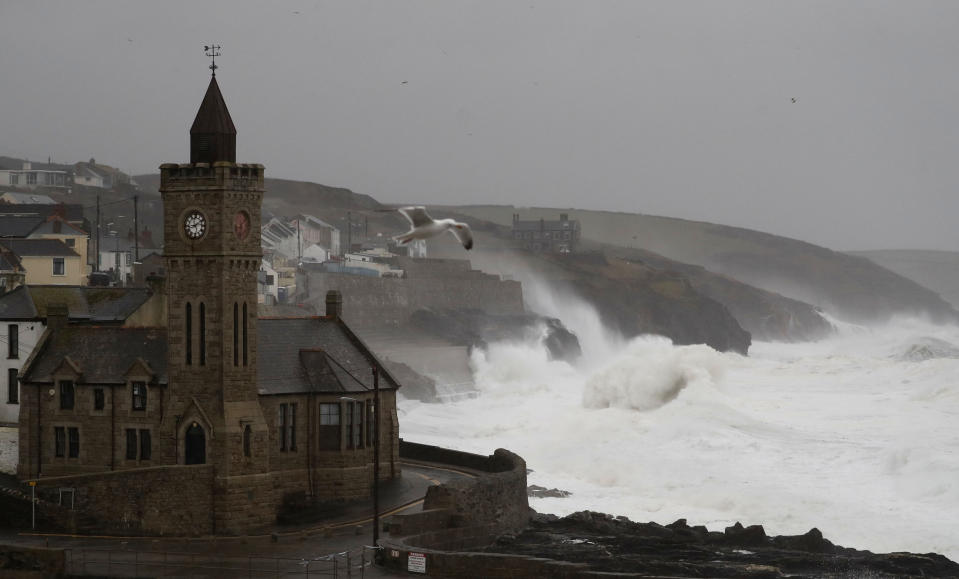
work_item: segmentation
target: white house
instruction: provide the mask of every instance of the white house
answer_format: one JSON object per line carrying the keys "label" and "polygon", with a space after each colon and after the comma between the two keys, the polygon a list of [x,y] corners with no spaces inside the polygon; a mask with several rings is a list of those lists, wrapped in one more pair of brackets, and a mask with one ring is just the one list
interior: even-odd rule
{"label": "white house", "polygon": [[6,166],[0,167],[0,186],[9,186],[30,189],[42,187],[68,188],[71,184],[71,180],[69,175],[66,171],[50,169],[34,169],[30,161],[24,161],[19,168]]}

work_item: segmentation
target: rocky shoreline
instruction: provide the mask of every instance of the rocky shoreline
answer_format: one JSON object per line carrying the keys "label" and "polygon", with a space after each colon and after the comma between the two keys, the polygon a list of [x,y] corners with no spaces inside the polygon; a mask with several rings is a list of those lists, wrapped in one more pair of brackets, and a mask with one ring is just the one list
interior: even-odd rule
{"label": "rocky shoreline", "polygon": [[522,534],[501,536],[486,552],[532,556],[589,564],[591,570],[637,577],[684,577],[761,578],[793,577],[828,578],[850,577],[875,578],[936,577],[959,577],[959,564],[937,554],[888,553],[880,554],[838,546],[825,539],[817,528],[796,536],[768,536],[761,525],[743,526],[738,523],[722,532],[711,532],[702,526],[689,526],[684,519],[665,525],[633,522],[625,518],[583,510],[563,518],[535,513],[528,528]]}

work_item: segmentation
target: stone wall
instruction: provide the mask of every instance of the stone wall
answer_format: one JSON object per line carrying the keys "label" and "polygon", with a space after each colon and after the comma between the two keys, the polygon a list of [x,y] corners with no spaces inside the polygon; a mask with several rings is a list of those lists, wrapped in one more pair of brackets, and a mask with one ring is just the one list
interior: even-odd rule
{"label": "stone wall", "polygon": [[503,280],[496,276],[469,269],[468,262],[452,262],[456,265],[440,264],[439,272],[449,271],[448,275],[442,275],[402,278],[382,278],[313,271],[298,274],[298,302],[311,305],[317,313],[324,314],[326,291],[339,290],[343,297],[343,318],[352,326],[404,325],[414,311],[425,308],[446,309],[479,309],[491,314],[519,314],[524,312],[521,284],[517,281]]}
{"label": "stone wall", "polygon": [[75,488],[76,531],[134,535],[190,536],[214,533],[215,509],[213,499],[213,466],[208,465],[167,466],[61,477],[51,477],[40,479],[38,486],[40,496],[50,502],[57,502],[60,488]]}
{"label": "stone wall", "polygon": [[[384,551],[383,565],[390,569],[406,570],[410,551],[427,554],[427,575],[442,577],[479,576],[489,577],[549,576],[525,562],[523,557],[509,557],[515,561],[507,563],[505,556],[493,555],[478,567],[473,553],[454,553],[449,551],[475,548],[489,544],[502,534],[519,532],[528,524],[530,513],[526,491],[526,463],[522,458],[504,449],[498,449],[492,456],[483,456],[430,446],[400,441],[400,455],[404,460],[446,464],[476,471],[478,476],[449,482],[428,488],[422,512],[393,516],[390,523],[390,538],[381,540]],[[529,574],[517,576],[516,569],[527,569]],[[569,564],[550,563],[564,568]]]}

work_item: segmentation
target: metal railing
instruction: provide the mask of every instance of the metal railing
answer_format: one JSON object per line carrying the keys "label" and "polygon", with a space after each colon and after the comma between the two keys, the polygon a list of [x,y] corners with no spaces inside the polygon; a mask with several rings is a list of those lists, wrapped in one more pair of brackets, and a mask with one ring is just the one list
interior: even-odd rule
{"label": "metal railing", "polygon": [[364,579],[367,569],[373,565],[376,552],[380,547],[364,546],[355,549],[308,558],[271,557],[258,555],[240,556],[218,556],[205,553],[185,553],[99,549],[65,549],[67,573],[80,576],[84,575],[126,577],[171,577],[196,579],[217,578],[284,578],[288,579],[355,578]]}

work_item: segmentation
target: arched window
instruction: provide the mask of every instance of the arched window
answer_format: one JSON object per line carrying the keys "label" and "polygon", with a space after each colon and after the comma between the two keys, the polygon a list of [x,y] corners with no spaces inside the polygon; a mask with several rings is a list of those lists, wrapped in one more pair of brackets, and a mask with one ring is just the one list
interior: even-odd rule
{"label": "arched window", "polygon": [[192,307],[191,303],[187,302],[185,308],[185,361],[186,365],[192,365]]}
{"label": "arched window", "polygon": [[246,425],[244,429],[243,436],[243,452],[246,457],[251,457],[251,444],[252,430],[250,425]]}
{"label": "arched window", "polygon": [[243,365],[248,366],[248,314],[246,301],[244,303],[242,309],[242,337],[243,359]]}
{"label": "arched window", "polygon": [[239,366],[239,305],[235,301],[233,311],[233,358],[234,366]]}
{"label": "arched window", "polygon": [[206,340],[205,331],[206,327],[205,316],[205,305],[202,301],[199,305],[199,365],[205,365],[206,359]]}
{"label": "arched window", "polygon": [[185,449],[184,448],[185,464],[205,464],[205,451],[206,449],[204,428],[194,421],[189,429],[187,429],[184,439]]}

